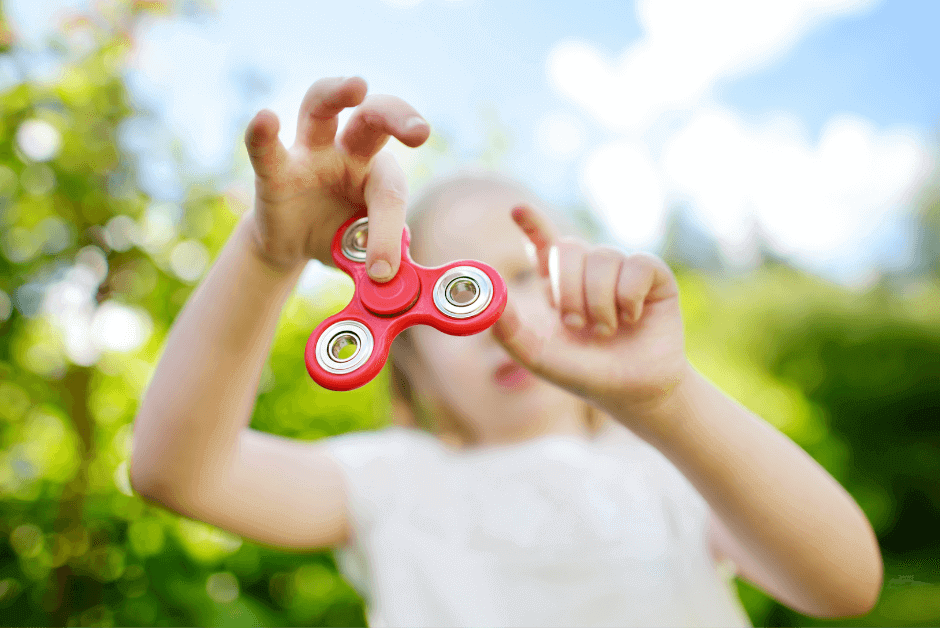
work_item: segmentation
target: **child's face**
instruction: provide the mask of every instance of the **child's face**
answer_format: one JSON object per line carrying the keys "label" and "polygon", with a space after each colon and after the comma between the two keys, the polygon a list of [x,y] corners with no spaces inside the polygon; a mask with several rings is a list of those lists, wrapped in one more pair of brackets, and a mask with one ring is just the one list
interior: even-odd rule
{"label": "child's face", "polygon": [[[577,397],[535,376],[513,361],[489,330],[470,336],[451,336],[426,326],[415,326],[412,331],[420,365],[416,378],[434,395],[450,407],[477,437],[489,438],[539,426],[566,420],[583,411],[583,403]],[[506,282],[510,297],[529,322],[536,327],[548,327],[557,316],[549,305],[543,283],[527,250],[528,240],[510,216],[511,209],[524,200],[510,191],[496,189],[478,191],[432,213],[422,232],[422,242],[417,242],[421,265],[436,266],[462,259],[475,259],[491,265]]]}

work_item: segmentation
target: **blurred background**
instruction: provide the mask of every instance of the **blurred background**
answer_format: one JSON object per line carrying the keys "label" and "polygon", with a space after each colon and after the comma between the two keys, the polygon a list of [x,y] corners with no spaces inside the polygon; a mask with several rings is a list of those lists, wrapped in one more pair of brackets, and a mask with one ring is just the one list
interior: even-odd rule
{"label": "blurred background", "polygon": [[[241,140],[246,122],[266,106],[281,117],[283,142],[292,143],[298,106],[308,85],[324,76],[361,75],[375,92],[394,93],[412,103],[432,123],[433,138],[419,150],[391,144],[416,191],[435,177],[468,166],[499,169],[521,179],[592,230],[599,241],[661,254],[678,274],[690,361],[717,385],[798,442],[854,495],[878,532],[886,567],[883,595],[869,616],[836,622],[803,617],[739,581],[741,598],[756,625],[937,625],[940,621],[940,180],[936,163],[940,114],[940,3],[860,0],[546,2],[478,0],[369,0],[334,2],[4,0],[0,8],[0,625],[138,626],[364,626],[362,600],[338,574],[330,553],[292,553],[265,547],[144,503],[129,489],[128,460],[133,416],[175,316],[252,200],[253,178]],[[319,321],[345,306],[352,283],[335,271],[311,262],[286,308],[261,385],[252,427],[305,440],[387,423],[387,372],[356,392],[332,393],[316,387],[303,369],[303,343]]]}

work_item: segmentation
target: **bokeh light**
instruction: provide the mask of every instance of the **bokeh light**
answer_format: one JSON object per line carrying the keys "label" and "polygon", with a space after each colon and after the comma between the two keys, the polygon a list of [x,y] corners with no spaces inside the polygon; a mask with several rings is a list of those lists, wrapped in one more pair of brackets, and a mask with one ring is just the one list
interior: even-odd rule
{"label": "bokeh light", "polygon": [[61,146],[62,141],[60,132],[51,124],[43,120],[31,119],[22,123],[15,134],[19,148],[30,160],[37,162],[47,161],[55,157]]}

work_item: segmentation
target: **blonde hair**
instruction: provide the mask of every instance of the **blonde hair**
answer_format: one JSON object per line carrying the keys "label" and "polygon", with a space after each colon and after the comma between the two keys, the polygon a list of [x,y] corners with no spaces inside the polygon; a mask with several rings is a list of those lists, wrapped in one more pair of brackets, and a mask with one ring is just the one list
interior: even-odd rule
{"label": "blonde hair", "polygon": [[[564,235],[576,235],[590,241],[590,236],[565,214],[547,203],[518,181],[488,171],[461,172],[439,180],[426,188],[409,207],[406,221],[411,236],[410,253],[416,262],[423,265],[427,263],[426,254],[422,247],[427,241],[430,219],[440,211],[449,207],[459,198],[486,191],[506,191],[517,196],[519,201],[532,204],[551,217]],[[410,359],[418,359],[410,329],[406,329],[397,336],[392,344],[389,360],[393,422],[419,428],[459,444],[470,442],[472,438],[459,416],[443,402],[426,398],[409,378],[405,362]],[[598,432],[604,421],[604,415],[585,402],[585,423],[592,435]]]}

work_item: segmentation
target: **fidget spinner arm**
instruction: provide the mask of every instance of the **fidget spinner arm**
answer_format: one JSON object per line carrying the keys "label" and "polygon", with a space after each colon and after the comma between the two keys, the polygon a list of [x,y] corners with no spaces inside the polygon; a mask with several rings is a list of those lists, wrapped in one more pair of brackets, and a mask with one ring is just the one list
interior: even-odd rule
{"label": "fidget spinner arm", "polygon": [[309,375],[320,385],[335,392],[358,388],[372,380],[385,365],[393,339],[404,329],[413,325],[428,325],[450,335],[464,336],[479,333],[496,322],[506,306],[507,289],[501,277],[492,267],[474,260],[460,260],[439,267],[429,268],[418,265],[409,256],[410,235],[406,226],[402,235],[402,257],[398,273],[387,283],[377,283],[368,277],[365,266],[368,231],[368,218],[364,210],[352,217],[339,228],[332,241],[332,257],[338,268],[350,275],[355,285],[355,291],[351,301],[343,310],[320,323],[309,337],[305,351],[305,362]]}

